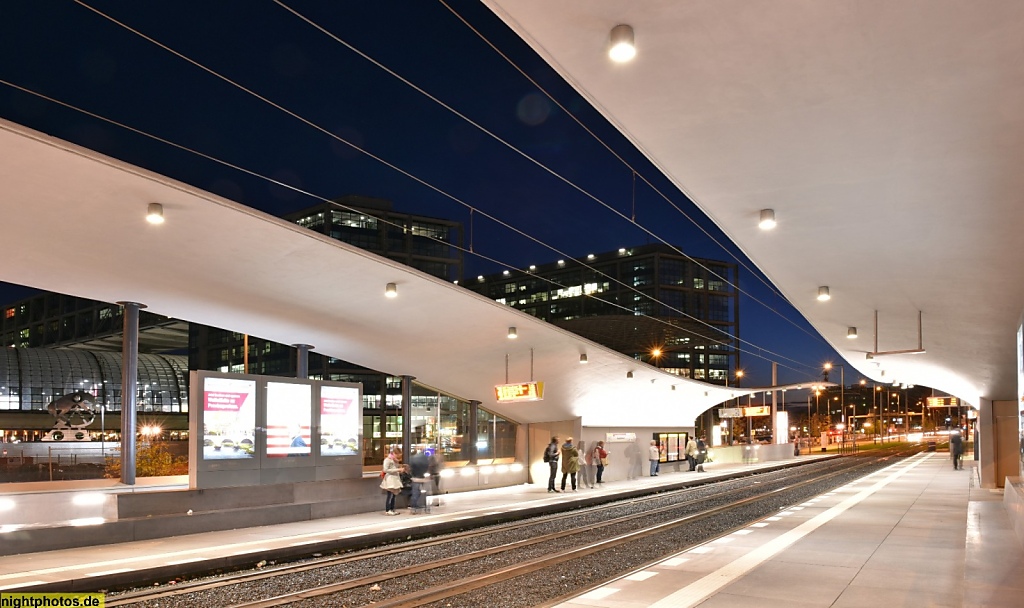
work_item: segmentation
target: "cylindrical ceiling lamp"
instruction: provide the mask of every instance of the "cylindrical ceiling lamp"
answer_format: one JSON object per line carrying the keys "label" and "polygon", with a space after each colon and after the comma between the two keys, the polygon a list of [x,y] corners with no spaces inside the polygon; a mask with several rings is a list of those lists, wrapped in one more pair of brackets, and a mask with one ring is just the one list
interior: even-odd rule
{"label": "cylindrical ceiling lamp", "polygon": [[584,364],[588,363],[588,358],[587,354],[581,354],[579,360],[580,364]]}
{"label": "cylindrical ceiling lamp", "polygon": [[397,297],[397,287],[396,283],[387,283],[385,293],[386,297],[391,298]]}
{"label": "cylindrical ceiling lamp", "polygon": [[507,335],[509,339],[516,339],[517,337],[517,331],[516,327],[509,327],[508,329],[508,333]]}
{"label": "cylindrical ceiling lamp", "polygon": [[830,292],[828,286],[819,286],[818,291],[817,299],[820,301],[826,301],[830,299]]}
{"label": "cylindrical ceiling lamp", "polygon": [[848,339],[855,339],[858,337],[857,328],[852,326],[848,328],[848,333],[847,335]]}
{"label": "cylindrical ceiling lamp", "polygon": [[760,216],[759,227],[763,230],[768,230],[772,229],[776,226],[775,213],[773,209],[762,209],[760,212]]}
{"label": "cylindrical ceiling lamp", "polygon": [[609,56],[613,61],[620,63],[629,61],[635,57],[636,53],[633,28],[625,24],[621,24],[614,27],[611,31],[610,39]]}
{"label": "cylindrical ceiling lamp", "polygon": [[146,219],[150,224],[162,224],[164,221],[162,204],[158,203],[149,203]]}

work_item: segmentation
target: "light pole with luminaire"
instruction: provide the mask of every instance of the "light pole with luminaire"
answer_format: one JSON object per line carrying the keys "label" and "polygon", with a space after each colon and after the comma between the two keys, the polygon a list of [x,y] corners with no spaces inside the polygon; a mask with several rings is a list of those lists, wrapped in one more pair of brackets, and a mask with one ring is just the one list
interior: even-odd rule
{"label": "light pole with luminaire", "polygon": [[[833,364],[827,361],[824,365],[824,370],[827,372],[834,367],[840,367],[841,377],[840,385],[841,391],[840,399],[841,405],[841,411],[840,409],[841,416],[845,418],[846,413],[845,410],[845,366],[842,364]],[[843,435],[845,438],[845,433]]]}

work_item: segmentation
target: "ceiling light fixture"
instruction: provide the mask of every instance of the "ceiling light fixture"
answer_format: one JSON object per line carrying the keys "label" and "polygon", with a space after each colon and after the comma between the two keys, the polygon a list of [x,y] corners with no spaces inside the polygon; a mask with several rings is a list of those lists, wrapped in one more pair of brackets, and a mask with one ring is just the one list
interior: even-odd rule
{"label": "ceiling light fixture", "polygon": [[828,286],[819,286],[818,291],[817,299],[820,301],[826,301],[830,299],[830,292]]}
{"label": "ceiling light fixture", "polygon": [[397,287],[396,283],[387,283],[386,287],[385,294],[387,298],[393,298],[397,297]]}
{"label": "ceiling light fixture", "polygon": [[852,326],[848,328],[848,332],[847,337],[849,339],[855,339],[858,337],[857,328]]}
{"label": "ceiling light fixture", "polygon": [[633,377],[633,373],[632,371],[628,371],[626,375],[627,379],[632,379]]}
{"label": "ceiling light fixture", "polygon": [[584,364],[588,363],[588,358],[587,354],[583,353],[585,354],[581,354],[579,360],[580,364]]}
{"label": "ceiling light fixture", "polygon": [[518,336],[516,327],[512,326],[511,325],[508,329],[508,333],[507,335],[508,339],[516,339]]}
{"label": "ceiling light fixture", "polygon": [[775,213],[773,209],[762,209],[760,212],[759,228],[763,230],[770,230],[776,227]]}
{"label": "ceiling light fixture", "polygon": [[625,24],[621,24],[614,27],[611,31],[610,38],[609,56],[614,62],[621,63],[632,60],[636,54],[634,32],[631,26]]}
{"label": "ceiling light fixture", "polygon": [[149,203],[146,218],[147,221],[152,224],[160,224],[164,223],[163,210],[162,204],[158,203]]}

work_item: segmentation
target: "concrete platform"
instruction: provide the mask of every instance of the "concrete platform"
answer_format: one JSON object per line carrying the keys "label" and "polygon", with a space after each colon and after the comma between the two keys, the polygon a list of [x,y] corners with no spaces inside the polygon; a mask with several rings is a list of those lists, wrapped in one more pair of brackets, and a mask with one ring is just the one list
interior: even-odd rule
{"label": "concrete platform", "polygon": [[[612,607],[651,606],[853,606],[868,602],[888,606],[1019,606],[1024,595],[1024,549],[1016,539],[1000,492],[978,489],[971,461],[965,461],[965,471],[953,471],[946,453],[925,453],[860,481],[792,508],[742,531],[592,591],[565,606]],[[572,507],[606,494],[626,495],[656,486],[673,486],[693,479],[698,473],[674,473],[611,483],[573,493],[549,494],[542,484],[446,495],[430,515],[383,516],[382,511],[285,524],[0,557],[0,590],[85,590],[163,577],[170,582],[183,568],[215,568],[260,562],[269,554],[299,553],[324,544],[362,541],[406,535],[411,528],[434,528],[471,518],[499,518],[510,511]],[[742,474],[774,463],[751,465],[716,465],[701,477],[716,478]]]}
{"label": "concrete platform", "polygon": [[947,453],[924,453],[784,511],[727,536],[669,558],[562,604],[563,608],[629,608],[702,606],[707,608],[762,607],[808,608],[874,606],[917,608],[927,606],[1010,608],[1024,605],[1024,549],[1016,537],[1000,490],[980,489],[974,461],[965,461],[964,470],[953,470]]}

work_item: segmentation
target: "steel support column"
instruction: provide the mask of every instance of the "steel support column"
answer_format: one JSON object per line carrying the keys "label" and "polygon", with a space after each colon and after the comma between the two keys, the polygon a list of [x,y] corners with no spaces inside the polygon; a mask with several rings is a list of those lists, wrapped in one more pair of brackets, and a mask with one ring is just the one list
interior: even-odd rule
{"label": "steel support column", "polygon": [[121,483],[134,486],[136,479],[136,444],[138,365],[139,318],[143,305],[133,302],[119,302],[123,309],[122,379],[121,388]]}
{"label": "steel support column", "polygon": [[411,396],[414,377],[409,375],[402,375],[401,380],[402,406],[402,441],[404,458],[408,461],[411,448],[412,414],[412,407]]}

